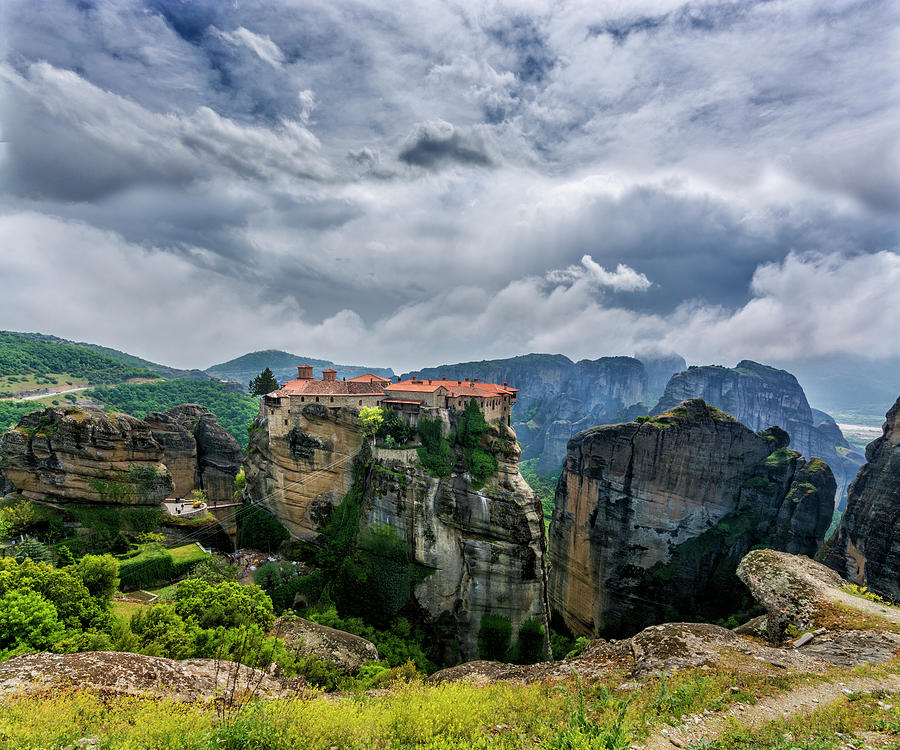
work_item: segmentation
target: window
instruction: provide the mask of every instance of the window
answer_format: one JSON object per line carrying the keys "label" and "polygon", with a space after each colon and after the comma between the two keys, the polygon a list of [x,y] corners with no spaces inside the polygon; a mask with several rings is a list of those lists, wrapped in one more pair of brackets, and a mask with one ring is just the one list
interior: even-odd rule
{"label": "window", "polygon": [[363,401],[361,400],[359,400],[359,405],[361,406],[363,405]]}
{"label": "window", "polygon": [[305,397],[301,396],[301,402],[304,402],[305,401]]}
{"label": "window", "polygon": [[319,397],[317,397],[319,396],[315,397],[315,402],[319,402]]}
{"label": "window", "polygon": [[288,424],[288,420],[286,419],[284,419],[284,425],[287,426]]}
{"label": "window", "polygon": [[330,402],[334,403],[334,398],[332,395],[330,398]]}

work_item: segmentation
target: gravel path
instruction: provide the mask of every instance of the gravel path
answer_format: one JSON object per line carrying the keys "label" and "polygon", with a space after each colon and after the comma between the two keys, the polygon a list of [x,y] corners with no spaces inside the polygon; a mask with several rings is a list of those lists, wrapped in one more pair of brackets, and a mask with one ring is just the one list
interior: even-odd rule
{"label": "gravel path", "polygon": [[881,690],[892,692],[900,691],[900,675],[889,675],[882,678],[864,678],[848,679],[843,682],[827,683],[802,687],[783,694],[764,699],[754,704],[736,703],[722,713],[689,715],[680,726],[663,728],[653,735],[643,747],[647,750],[671,750],[675,748],[685,748],[704,739],[709,740],[715,739],[725,730],[729,718],[734,718],[744,727],[755,728],[775,720],[798,714],[808,713],[851,693]]}

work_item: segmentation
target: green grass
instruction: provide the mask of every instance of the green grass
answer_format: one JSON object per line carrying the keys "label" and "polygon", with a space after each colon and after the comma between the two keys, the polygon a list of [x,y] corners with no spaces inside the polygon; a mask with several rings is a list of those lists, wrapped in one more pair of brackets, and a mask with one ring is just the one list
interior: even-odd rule
{"label": "green grass", "polygon": [[195,544],[189,544],[180,547],[172,548],[168,550],[175,564],[194,561],[199,561],[211,556]]}

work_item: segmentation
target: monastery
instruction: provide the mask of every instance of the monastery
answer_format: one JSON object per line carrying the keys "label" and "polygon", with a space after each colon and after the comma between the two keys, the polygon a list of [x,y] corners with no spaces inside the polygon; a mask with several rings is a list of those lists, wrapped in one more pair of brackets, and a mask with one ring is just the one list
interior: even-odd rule
{"label": "monastery", "polygon": [[394,383],[389,379],[370,374],[361,375],[348,380],[337,380],[337,372],[333,369],[324,369],[321,380],[314,378],[312,365],[299,365],[297,378],[284,384],[282,388],[265,395],[263,401],[272,423],[280,427],[288,427],[290,420],[289,415],[298,411],[305,403],[319,403],[329,407],[348,406],[356,408],[379,406],[395,410],[408,422],[416,424],[420,414],[431,414],[442,409],[452,413],[463,410],[468,402],[474,400],[481,409],[487,421],[500,420],[509,426],[511,419],[511,406],[516,402],[517,390],[506,383],[500,385],[467,378],[461,381],[444,379],[438,380],[411,379]]}

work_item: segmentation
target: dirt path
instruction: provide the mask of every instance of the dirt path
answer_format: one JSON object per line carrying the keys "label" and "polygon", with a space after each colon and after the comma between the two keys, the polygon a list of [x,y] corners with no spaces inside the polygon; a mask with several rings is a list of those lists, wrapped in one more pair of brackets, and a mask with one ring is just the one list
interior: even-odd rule
{"label": "dirt path", "polygon": [[729,718],[735,718],[743,727],[759,727],[771,721],[813,711],[850,693],[880,690],[891,692],[900,691],[900,675],[889,675],[883,678],[864,678],[848,679],[843,682],[827,683],[802,687],[789,692],[761,700],[755,704],[737,703],[720,713],[688,716],[680,726],[663,728],[653,735],[643,747],[647,750],[669,750],[687,747],[704,739],[709,740],[715,739],[725,730]]}
{"label": "dirt path", "polygon": [[36,394],[25,396],[4,397],[2,400],[29,401],[36,400],[48,397],[83,391],[95,386],[84,386],[75,388],[60,390],[50,390]]}

